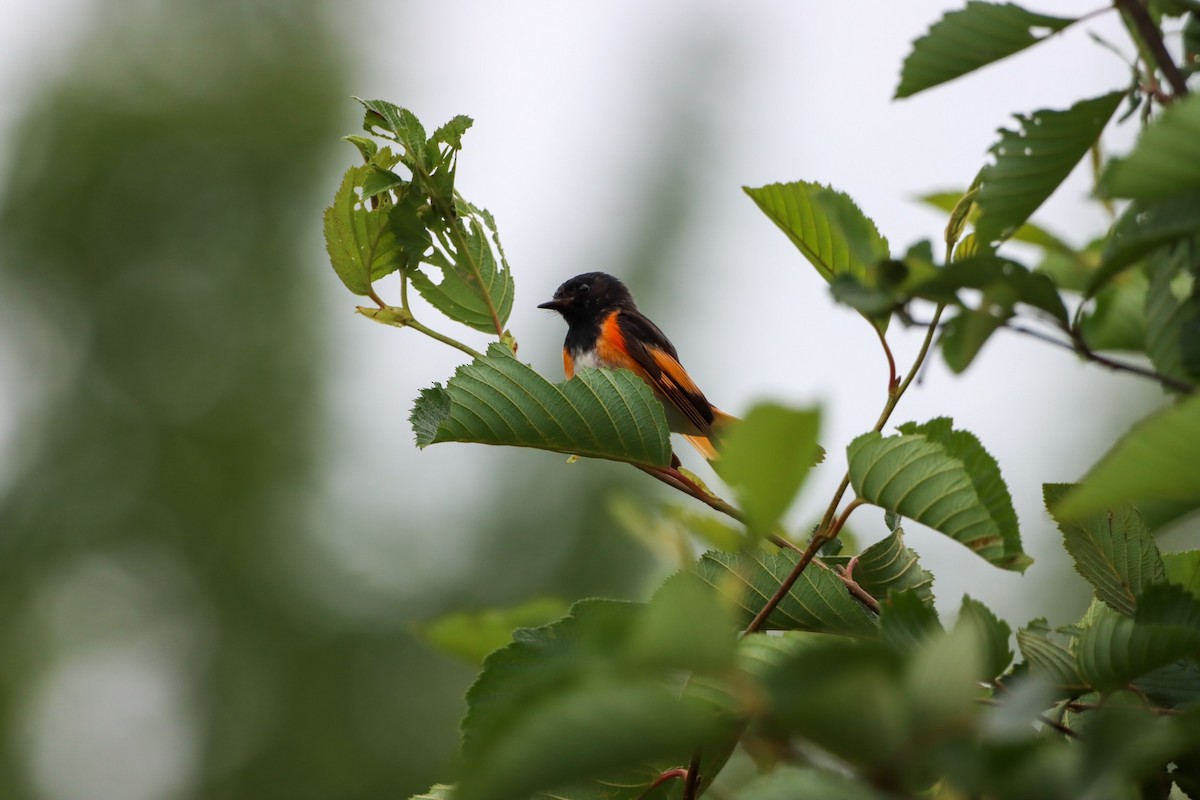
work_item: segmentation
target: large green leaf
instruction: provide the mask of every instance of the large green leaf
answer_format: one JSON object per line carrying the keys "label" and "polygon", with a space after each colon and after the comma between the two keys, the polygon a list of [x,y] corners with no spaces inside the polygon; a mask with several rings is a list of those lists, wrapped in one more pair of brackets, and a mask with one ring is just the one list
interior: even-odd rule
{"label": "large green leaf", "polygon": [[[778,183],[757,188],[743,187],[746,192],[769,218],[783,231],[826,281],[832,283],[840,276],[851,276],[861,286],[876,287],[878,280],[876,265],[889,257],[888,243],[871,220],[865,216],[849,196],[839,191],[811,182],[798,181],[784,184]],[[871,320],[882,330],[886,329],[887,317]]]}
{"label": "large green leaf", "polygon": [[1033,13],[1013,4],[993,4],[971,0],[964,9],[948,12],[923,36],[914,41],[912,51],[905,59],[895,97],[903,98],[946,82],[1023,50],[1066,28],[1077,20]]}
{"label": "large green leaf", "polygon": [[1137,423],[1090,471],[1079,486],[1060,501],[1055,509],[1055,516],[1060,519],[1079,519],[1115,506],[1129,504],[1137,506],[1140,501],[1159,499],[1182,501],[1200,500],[1200,471],[1197,467],[1197,455],[1200,451],[1200,394],[1196,394]]}
{"label": "large green leaf", "polygon": [[669,432],[662,406],[642,380],[626,370],[581,370],[573,380],[553,385],[522,363],[505,346],[493,343],[485,357],[459,368],[444,388],[438,385],[421,392],[410,417],[419,447],[449,441],[527,447],[652,466],[668,467],[671,459]]}
{"label": "large green leaf", "polygon": [[1092,624],[1078,639],[1076,656],[1080,674],[1093,687],[1102,691],[1116,689],[1128,684],[1138,677],[1182,658],[1200,658],[1200,601],[1181,588],[1167,584],[1149,588],[1143,595],[1133,618],[1110,612],[1099,614]]}
{"label": "large green leaf", "polygon": [[851,443],[848,450],[851,483],[861,499],[940,531],[964,545],[998,567],[1022,571],[1033,561],[1023,552],[1011,499],[996,463],[971,433],[951,430],[951,421],[943,417],[920,426],[911,423],[902,427],[902,435],[886,437],[876,431],[862,435]]}
{"label": "large green leaf", "polygon": [[441,272],[441,281],[436,283],[425,271],[414,271],[410,276],[414,286],[429,303],[451,318],[482,332],[497,333],[491,313],[493,307],[502,326],[511,313],[515,292],[512,274],[498,247],[498,235],[486,226],[494,224],[489,216],[459,218],[455,223],[463,232],[462,246],[448,251],[436,250],[425,260]]}
{"label": "large green leaf", "polygon": [[815,410],[795,410],[772,404],[761,404],[754,407],[722,439],[721,457],[713,465],[724,481],[734,488],[750,529],[761,535],[768,533],[779,521],[793,501],[809,471],[817,460],[819,412]]}
{"label": "large green leaf", "polygon": [[1148,530],[1136,510],[1127,506],[1119,506],[1074,520],[1059,518],[1054,512],[1061,498],[1074,488],[1071,484],[1043,484],[1044,505],[1055,515],[1058,526],[1063,535],[1065,547],[1072,557],[1076,571],[1092,585],[1098,598],[1115,610],[1127,615],[1133,615],[1137,604],[1136,598],[1146,586],[1163,581],[1164,575],[1163,562]]}
{"label": "large green leaf", "polygon": [[1200,235],[1200,188],[1165,197],[1132,201],[1115,223],[1104,248],[1100,267],[1090,278],[1086,294],[1092,296],[1114,276],[1134,263],[1144,255],[1166,244]]}
{"label": "large green leaf", "polygon": [[[510,645],[489,656],[479,678],[467,694],[468,712],[462,724],[463,776],[455,793],[456,800],[505,800],[620,771],[624,787],[611,797],[637,798],[665,765],[685,763],[691,750],[729,736],[725,716],[698,698],[680,694],[668,679],[672,672],[642,659],[639,642],[648,610],[645,605],[604,601],[586,601],[576,604],[569,617],[542,628],[517,630]],[[605,784],[615,789],[612,777],[606,777]],[[574,790],[562,796],[580,796]]]}
{"label": "large green leaf", "polygon": [[1167,108],[1158,119],[1143,131],[1135,147],[1127,157],[1111,162],[1101,180],[1100,189],[1110,196],[1143,199],[1161,198],[1179,192],[1200,188],[1200,94],[1193,94]]}
{"label": "large green leaf", "polygon": [[[830,569],[814,563],[807,568],[767,619],[763,629],[812,631],[860,636],[874,635],[878,630],[872,615],[850,595],[845,586]],[[788,550],[772,554],[752,550],[736,554],[713,552],[706,553],[691,569],[705,581],[715,587],[734,604],[741,625],[748,624],[775,593],[798,561],[800,553]]]}
{"label": "large green leaf", "polygon": [[1001,140],[989,150],[995,160],[980,172],[980,192],[976,199],[980,212],[976,225],[977,236],[984,242],[990,243],[1009,238],[1056,189],[1095,142],[1121,101],[1123,93],[1115,92],[1096,98],[1078,102],[1066,111],[1040,110],[1028,116],[1018,115],[1020,130],[1001,130]]}
{"label": "large green leaf", "polygon": [[368,295],[373,281],[401,267],[404,262],[404,255],[400,244],[389,222],[391,204],[382,204],[373,209],[360,192],[363,183],[373,171],[371,167],[361,166],[348,169],[330,207],[324,211],[323,224],[327,251],[335,271],[349,290],[358,295]]}

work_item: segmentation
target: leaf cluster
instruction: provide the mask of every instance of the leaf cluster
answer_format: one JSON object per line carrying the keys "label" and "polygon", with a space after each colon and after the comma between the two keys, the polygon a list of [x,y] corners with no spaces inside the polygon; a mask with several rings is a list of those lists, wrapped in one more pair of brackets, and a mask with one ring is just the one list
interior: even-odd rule
{"label": "leaf cluster", "polygon": [[[724,501],[674,457],[663,406],[631,372],[585,369],[566,383],[552,383],[518,360],[506,322],[513,303],[513,281],[491,215],[463,200],[453,187],[466,117],[457,117],[429,137],[413,113],[383,101],[364,101],[367,136],[349,136],[366,163],[349,169],[324,220],[331,263],[349,290],[377,302],[369,317],[425,333],[473,357],[445,382],[421,392],[410,417],[419,447],[446,441],[516,447],[628,463],[736,521],[738,526],[672,506],[625,515],[649,537],[662,530],[715,545],[697,558],[687,558],[647,603],[581,600],[562,619],[529,629],[561,608],[553,602],[453,616],[424,627],[426,639],[483,667],[467,698],[458,781],[432,790],[428,797],[486,800],[543,795],[559,798],[695,798],[715,785],[726,797],[1165,797],[1174,789],[1200,798],[1200,551],[1161,553],[1153,535],[1200,506],[1200,167],[1200,106],[1185,81],[1196,68],[1200,8],[1188,0],[1114,1],[1138,53],[1128,87],[1070,105],[1017,114],[962,189],[920,198],[947,216],[942,255],[926,240],[895,253],[872,219],[844,192],[802,179],[744,190],[829,286],[834,301],[853,307],[872,326],[889,361],[888,389],[876,424],[844,446],[849,469],[818,523],[789,531],[788,511],[822,457],[819,410],[760,403],[723,431],[715,470],[737,502]],[[885,428],[931,352],[959,374],[976,363],[991,336],[1005,330],[1038,337],[1103,367],[1160,384],[1174,401],[1124,434],[1077,484],[1046,484],[1043,496],[1076,569],[1094,591],[1094,603],[1079,622],[1055,630],[1038,618],[1015,630],[980,602],[964,596],[954,625],[945,626],[934,607],[933,578],[904,540],[903,519],[941,533],[975,555],[963,568],[1025,570],[1031,563],[1001,467],[975,435],[942,418]],[[913,96],[1055,37],[1083,20],[972,0],[917,39],[903,67],[896,97]],[[1078,248],[1031,217],[1089,154],[1099,202],[1113,215],[1110,229]],[[409,283],[445,317],[500,339],[482,354],[415,321],[406,299]],[[893,323],[925,327],[924,344],[909,370],[898,369],[886,336]],[[1143,132],[1129,154],[1107,159],[1100,145],[1105,130],[1139,111]],[[884,510],[886,526],[871,545],[858,548],[845,523],[865,504]],[[401,304],[386,305],[372,285],[393,271],[401,274]],[[1175,65],[1162,33],[1174,21],[1181,21],[1186,62]]]}

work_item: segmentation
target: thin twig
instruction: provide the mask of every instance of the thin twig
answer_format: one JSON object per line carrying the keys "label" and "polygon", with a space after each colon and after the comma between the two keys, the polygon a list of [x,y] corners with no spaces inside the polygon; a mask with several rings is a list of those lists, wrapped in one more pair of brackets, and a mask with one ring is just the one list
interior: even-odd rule
{"label": "thin twig", "polygon": [[879,327],[873,324],[872,326],[875,330],[879,338],[881,346],[887,359],[889,370],[889,375],[887,387],[889,393],[893,390],[897,383],[896,364],[891,350],[883,332]]}
{"label": "thin twig", "polygon": [[719,497],[711,494],[676,469],[669,467],[657,467],[635,464],[638,469],[650,475],[660,481],[704,503],[710,507],[744,524],[745,518],[742,512]]}
{"label": "thin twig", "polygon": [[684,781],[683,800],[697,800],[701,778],[700,771],[702,751],[697,748],[693,753],[687,769]]}
{"label": "thin twig", "polygon": [[[1038,721],[1054,729],[1070,738],[1081,739],[1083,738],[1082,734],[1066,725],[1051,718],[1044,714],[1038,714],[1036,717]],[[977,703],[989,706],[999,706],[1000,702],[992,698],[977,698]]]}

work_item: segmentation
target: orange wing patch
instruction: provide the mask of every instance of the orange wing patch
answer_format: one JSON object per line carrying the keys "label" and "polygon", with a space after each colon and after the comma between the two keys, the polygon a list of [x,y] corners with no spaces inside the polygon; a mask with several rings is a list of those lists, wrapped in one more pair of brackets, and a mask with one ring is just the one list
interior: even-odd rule
{"label": "orange wing patch", "polygon": [[563,352],[564,372],[567,379],[569,380],[574,377],[574,360],[568,348],[564,345]]}

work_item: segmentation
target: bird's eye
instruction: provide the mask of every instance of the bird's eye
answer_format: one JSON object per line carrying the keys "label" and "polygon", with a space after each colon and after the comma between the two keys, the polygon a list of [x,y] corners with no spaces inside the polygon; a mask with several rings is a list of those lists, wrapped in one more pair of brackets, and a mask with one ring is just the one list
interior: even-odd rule
{"label": "bird's eye", "polygon": [[578,291],[581,293],[587,293],[591,290],[589,284],[585,283],[578,286]]}

